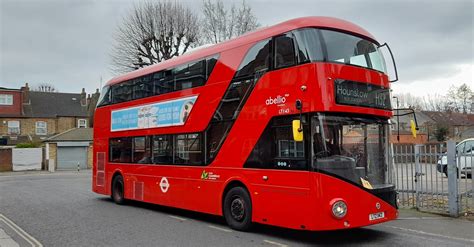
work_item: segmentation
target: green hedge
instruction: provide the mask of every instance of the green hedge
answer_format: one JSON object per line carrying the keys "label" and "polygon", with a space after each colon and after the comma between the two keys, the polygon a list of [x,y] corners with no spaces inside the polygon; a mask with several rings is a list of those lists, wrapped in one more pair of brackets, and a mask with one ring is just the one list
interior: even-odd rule
{"label": "green hedge", "polygon": [[36,148],[40,147],[40,144],[38,143],[20,143],[15,146],[17,148]]}

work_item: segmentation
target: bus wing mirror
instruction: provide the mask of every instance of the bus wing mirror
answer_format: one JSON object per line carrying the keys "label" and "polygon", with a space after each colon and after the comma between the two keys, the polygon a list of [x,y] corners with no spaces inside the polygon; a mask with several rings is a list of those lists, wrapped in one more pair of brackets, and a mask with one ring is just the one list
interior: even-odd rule
{"label": "bus wing mirror", "polygon": [[[386,43],[383,44],[378,47],[380,50],[382,47],[386,47],[390,55],[393,66],[395,79],[390,80],[390,82],[394,82],[398,81],[398,74],[396,65],[394,57],[392,52],[388,44]],[[388,69],[387,72],[388,74]]]}
{"label": "bus wing mirror", "polygon": [[293,120],[292,123],[293,140],[296,142],[300,142],[303,141],[303,129],[301,127],[301,120]]}

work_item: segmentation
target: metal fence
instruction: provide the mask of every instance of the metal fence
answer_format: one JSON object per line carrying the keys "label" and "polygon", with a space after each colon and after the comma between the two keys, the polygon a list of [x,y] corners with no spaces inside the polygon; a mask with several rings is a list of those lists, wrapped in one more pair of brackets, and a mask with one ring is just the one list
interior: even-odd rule
{"label": "metal fence", "polygon": [[456,152],[456,147],[454,142],[447,143],[415,145],[393,144],[391,149],[393,154],[392,165],[392,176],[398,192],[399,207],[406,207],[415,208],[422,211],[427,211],[446,214],[456,217],[464,213],[474,213],[474,202],[473,197],[474,185],[472,177],[472,166],[474,163],[474,154],[471,152]]}

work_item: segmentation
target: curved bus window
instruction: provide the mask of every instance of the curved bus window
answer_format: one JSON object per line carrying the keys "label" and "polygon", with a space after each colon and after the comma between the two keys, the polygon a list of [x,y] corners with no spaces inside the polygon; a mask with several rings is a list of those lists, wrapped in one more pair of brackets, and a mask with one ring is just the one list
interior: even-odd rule
{"label": "curved bus window", "polygon": [[295,48],[294,50],[295,45],[291,34],[284,34],[286,35],[279,36],[275,38],[275,50],[274,65],[276,69],[284,67],[292,66],[296,64],[295,57]]}
{"label": "curved bus window", "polygon": [[101,106],[110,104],[111,102],[112,97],[111,96],[111,90],[110,86],[105,86],[103,87],[98,100],[97,106]]}
{"label": "curved bus window", "polygon": [[234,77],[250,76],[258,72],[263,72],[267,71],[270,67],[271,54],[270,43],[270,39],[259,42],[253,46],[247,53],[245,57],[241,63]]}
{"label": "curved bus window", "polygon": [[324,56],[323,49],[322,49],[320,36],[318,34],[318,30],[313,28],[304,28],[306,29],[301,29],[293,31],[293,34],[295,38],[297,50],[298,63],[304,63],[314,61],[324,61]]}
{"label": "curved bus window", "polygon": [[216,110],[206,131],[206,158],[205,163],[210,163],[216,156],[240,111],[255,85],[256,81],[270,68],[271,52],[271,39],[266,39],[254,45],[247,53],[240,65]]}
{"label": "curved bus window", "polygon": [[327,53],[327,61],[335,62],[359,66],[374,69],[384,73],[387,73],[385,62],[381,52],[379,50],[377,45],[367,40],[351,35],[346,34],[339,32],[327,30],[321,30],[322,38],[323,38]]}

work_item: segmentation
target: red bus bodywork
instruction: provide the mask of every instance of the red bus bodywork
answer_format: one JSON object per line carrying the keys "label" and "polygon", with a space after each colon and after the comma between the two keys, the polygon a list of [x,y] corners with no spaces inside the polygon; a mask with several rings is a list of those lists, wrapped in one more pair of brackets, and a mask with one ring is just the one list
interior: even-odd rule
{"label": "red bus bodywork", "polygon": [[[292,20],[248,34],[238,38],[206,48],[112,79],[107,85],[114,84],[214,54],[220,55],[211,75],[204,86],[197,87],[97,108],[94,121],[94,141],[93,192],[110,196],[112,179],[115,174],[119,173],[124,177],[125,198],[217,215],[222,215],[222,204],[226,189],[234,184],[239,184],[246,187],[251,197],[252,205],[252,221],[260,223],[296,229],[315,230],[328,230],[367,226],[395,219],[398,214],[395,207],[357,186],[332,176],[318,172],[243,168],[244,163],[272,117],[282,115],[278,106],[264,104],[268,98],[286,94],[288,103],[299,99],[303,102],[302,113],[327,112],[353,113],[390,119],[392,113],[388,110],[335,104],[333,78],[339,78],[382,86],[386,88],[390,87],[387,75],[377,71],[338,63],[315,62],[267,72],[259,80],[245,104],[215,159],[208,165],[204,166],[121,164],[109,162],[109,138],[118,137],[200,132],[204,131],[210,122],[214,112],[247,51],[257,42],[296,29],[306,27],[326,28],[359,36],[377,43],[367,31],[351,23],[338,19],[323,17],[308,17]],[[184,125],[168,127],[111,132],[111,111],[119,109],[189,96],[199,95],[191,113]],[[332,217],[330,203],[337,198],[344,200],[348,206],[347,214],[342,220]],[[168,191],[164,194],[159,186],[163,177],[167,178],[169,185]],[[378,220],[370,220],[368,215],[377,212],[385,212],[385,217]],[[200,179],[203,171],[217,175],[216,180]],[[291,115],[300,113],[294,107],[290,107],[283,114]],[[269,179],[263,180],[263,175]],[[306,89],[300,90],[303,85]]]}

